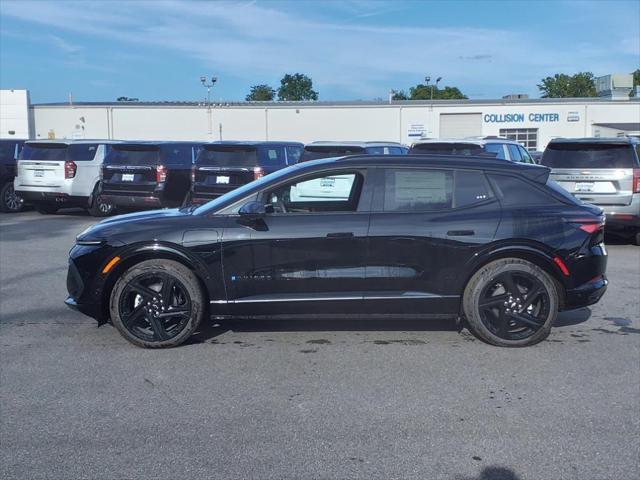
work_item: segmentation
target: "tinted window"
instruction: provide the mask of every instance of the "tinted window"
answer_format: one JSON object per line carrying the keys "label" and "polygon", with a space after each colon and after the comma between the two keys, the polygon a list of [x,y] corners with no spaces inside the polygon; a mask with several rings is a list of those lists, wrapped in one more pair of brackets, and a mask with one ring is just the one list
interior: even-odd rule
{"label": "tinted window", "polygon": [[161,155],[163,163],[174,165],[189,165],[193,163],[193,147],[190,145],[170,144],[161,146]]}
{"label": "tinted window", "polygon": [[506,159],[503,146],[502,144],[486,144],[484,150],[487,152],[495,154],[495,158],[502,159]]}
{"label": "tinted window", "polygon": [[284,166],[286,164],[284,154],[284,148],[280,146],[264,146],[258,148],[259,161],[261,166],[274,167]]}
{"label": "tinted window", "polygon": [[398,155],[404,153],[400,147],[382,146],[375,147],[366,147],[366,154],[383,155]]}
{"label": "tinted window", "polygon": [[419,211],[445,209],[452,208],[453,192],[453,172],[444,170],[387,169],[385,175],[384,211]]}
{"label": "tinted window", "polygon": [[355,173],[341,173],[332,175],[327,173],[291,183],[272,191],[267,194],[265,202],[273,207],[275,213],[299,213],[356,211],[357,207],[360,188],[362,184],[362,174]]}
{"label": "tinted window", "polygon": [[10,141],[12,142],[4,141],[0,143],[0,162],[7,163],[12,163],[15,159],[16,142]]}
{"label": "tinted window", "polygon": [[576,143],[577,144],[566,143],[548,144],[548,146],[543,155],[541,163],[546,166],[553,168],[577,168],[581,169],[606,168],[632,168],[636,167],[632,148],[628,145],[622,144],[592,144]]}
{"label": "tinted window", "polygon": [[455,184],[453,204],[454,208],[462,207],[485,201],[493,196],[488,186],[483,172],[465,171],[456,171],[455,176]]}
{"label": "tinted window", "polygon": [[67,150],[67,159],[74,161],[90,161],[94,159],[97,151],[98,145],[96,144],[70,144]]}
{"label": "tinted window", "polygon": [[252,168],[258,165],[258,158],[256,146],[220,145],[206,145],[200,152],[195,162],[200,165],[208,165],[224,167],[241,167]]}
{"label": "tinted window", "polygon": [[522,156],[517,146],[512,144],[507,144],[507,147],[509,151],[509,155],[510,155],[512,161],[521,162],[522,160]]}
{"label": "tinted window", "polygon": [[23,149],[20,155],[20,159],[29,160],[37,160],[60,161],[66,160],[67,144],[58,144],[52,143],[50,144],[26,144]]}
{"label": "tinted window", "polygon": [[521,154],[522,159],[524,163],[529,163],[533,164],[535,163],[527,151],[523,147],[519,146],[516,148],[518,148]]}
{"label": "tinted window", "polygon": [[490,175],[498,191],[501,202],[504,206],[511,206],[548,205],[557,203],[551,195],[545,193],[522,179],[515,177],[503,175]]}
{"label": "tinted window", "polygon": [[113,145],[105,159],[105,164],[120,165],[158,165],[159,163],[160,152],[158,146],[146,145]]}
{"label": "tinted window", "polygon": [[346,155],[361,154],[365,153],[365,149],[362,147],[351,146],[353,147],[344,146],[346,147],[334,146],[306,146],[299,161],[301,162],[325,158],[338,157],[344,156]]}
{"label": "tinted window", "polygon": [[468,156],[480,154],[483,148],[480,145],[468,143],[450,143],[432,143],[416,144],[411,148],[410,153],[425,154],[442,154],[463,155]]}
{"label": "tinted window", "polygon": [[299,162],[303,151],[303,148],[299,146],[285,146],[287,157],[287,165],[291,165],[295,164]]}

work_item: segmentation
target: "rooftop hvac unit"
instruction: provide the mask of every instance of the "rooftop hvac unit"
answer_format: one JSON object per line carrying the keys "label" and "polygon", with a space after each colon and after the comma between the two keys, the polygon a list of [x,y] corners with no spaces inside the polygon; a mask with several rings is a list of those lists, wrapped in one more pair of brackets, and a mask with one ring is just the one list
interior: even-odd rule
{"label": "rooftop hvac unit", "polygon": [[628,100],[633,87],[633,74],[612,74],[596,78],[596,91],[599,97],[607,97],[616,100]]}

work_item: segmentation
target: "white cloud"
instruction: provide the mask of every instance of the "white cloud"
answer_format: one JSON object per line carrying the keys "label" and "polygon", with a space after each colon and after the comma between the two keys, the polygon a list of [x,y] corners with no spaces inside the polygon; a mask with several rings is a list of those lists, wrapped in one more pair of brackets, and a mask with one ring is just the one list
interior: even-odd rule
{"label": "white cloud", "polygon": [[[114,42],[123,43],[133,49],[143,46],[179,52],[193,58],[203,67],[223,77],[225,73],[252,82],[267,78],[277,78],[286,72],[303,72],[309,74],[320,91],[325,87],[339,89],[359,98],[384,96],[388,88],[405,88],[421,80],[427,74],[445,77],[443,83],[471,88],[534,89],[536,81],[546,75],[560,71],[592,70],[597,75],[620,69],[620,60],[611,56],[612,47],[623,55],[640,55],[640,47],[632,44],[637,34],[621,44],[576,47],[576,43],[567,45],[545,41],[522,30],[478,28],[379,26],[364,26],[361,22],[314,20],[309,16],[290,12],[280,4],[163,1],[159,2],[47,2],[11,2],[3,4],[2,14],[47,27],[99,38],[103,45]],[[384,8],[395,8],[390,4],[352,2],[344,5],[353,11],[352,17],[384,15]],[[51,34],[50,38],[65,52],[72,53],[79,47],[64,40],[62,36]],[[407,78],[405,85],[397,85],[398,78]]]}

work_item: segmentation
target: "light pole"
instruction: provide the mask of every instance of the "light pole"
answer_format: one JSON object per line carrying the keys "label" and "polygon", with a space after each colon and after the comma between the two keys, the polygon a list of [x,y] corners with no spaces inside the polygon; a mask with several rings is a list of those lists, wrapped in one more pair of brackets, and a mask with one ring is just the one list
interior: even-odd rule
{"label": "light pole", "polygon": [[430,76],[426,76],[425,79],[427,86],[430,86],[430,99],[433,100],[434,86],[437,90],[438,83],[442,80],[442,77],[437,77],[434,85],[430,85],[429,85],[431,78]]}
{"label": "light pole", "polygon": [[211,94],[211,90],[214,85],[217,81],[217,77],[212,77],[209,83],[207,76],[201,76],[200,79],[201,84],[207,89],[207,100],[206,104],[207,106],[208,128],[208,133],[211,140],[213,135],[212,118],[211,100],[210,99]]}

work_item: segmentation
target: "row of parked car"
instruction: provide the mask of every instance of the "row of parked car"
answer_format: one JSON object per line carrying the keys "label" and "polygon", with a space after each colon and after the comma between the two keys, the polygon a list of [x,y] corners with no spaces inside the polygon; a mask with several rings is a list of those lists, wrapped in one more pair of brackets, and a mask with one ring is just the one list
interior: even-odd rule
{"label": "row of parked car", "polygon": [[[41,213],[50,214],[63,207],[83,207],[96,216],[107,216],[118,210],[174,207],[204,203],[274,171],[297,163],[324,158],[361,154],[380,155],[424,154],[478,156],[527,163],[536,163],[528,151],[515,141],[497,137],[476,137],[461,139],[426,139],[418,141],[409,148],[396,142],[314,142],[306,145],[296,142],[225,141],[206,143],[198,142],[83,140],[46,140],[26,141],[4,140],[0,142],[0,209],[4,212],[20,211],[24,202],[31,204]],[[640,245],[640,144],[635,137],[620,138],[554,139],[549,143],[539,163],[552,168],[552,178],[571,194],[583,201],[601,206],[606,211],[608,226],[632,235],[636,243]]]}

